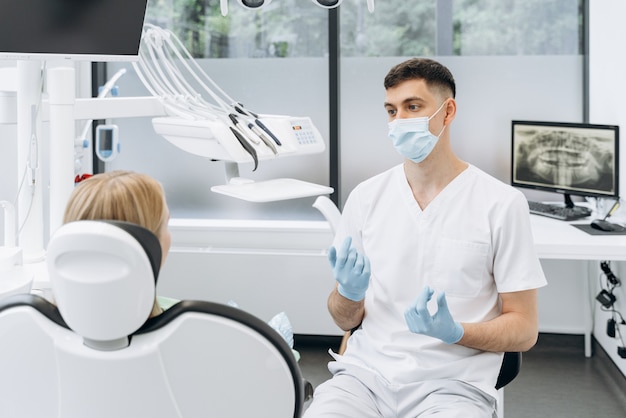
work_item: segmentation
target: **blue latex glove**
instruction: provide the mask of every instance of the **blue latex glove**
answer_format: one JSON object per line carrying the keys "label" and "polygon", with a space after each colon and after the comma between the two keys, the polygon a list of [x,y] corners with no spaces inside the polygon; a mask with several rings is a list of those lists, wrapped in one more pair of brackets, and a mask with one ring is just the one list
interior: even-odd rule
{"label": "blue latex glove", "polygon": [[448,308],[444,292],[440,293],[437,298],[438,311],[431,316],[427,308],[427,303],[433,297],[434,291],[430,287],[426,286],[412,305],[405,312],[405,319],[410,331],[414,333],[422,334],[439,339],[448,344],[453,344],[458,342],[463,336],[464,330],[461,324],[453,319]]}
{"label": "blue latex glove", "polygon": [[346,298],[356,302],[363,300],[369,284],[370,274],[370,263],[367,257],[358,253],[355,248],[351,246],[352,241],[352,237],[347,237],[337,252],[334,246],[330,248],[328,256],[333,272],[334,276],[338,283],[338,292]]}

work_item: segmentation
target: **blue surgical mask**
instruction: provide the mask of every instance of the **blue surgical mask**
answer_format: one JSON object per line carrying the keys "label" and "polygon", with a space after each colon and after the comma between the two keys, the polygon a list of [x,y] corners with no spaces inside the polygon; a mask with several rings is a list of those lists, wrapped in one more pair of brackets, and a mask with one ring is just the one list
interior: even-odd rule
{"label": "blue surgical mask", "polygon": [[403,119],[397,119],[389,123],[389,131],[388,135],[397,151],[406,158],[417,163],[422,162],[432,151],[445,127],[445,124],[438,136],[433,134],[429,130],[429,122],[443,107],[446,102],[444,102],[431,117],[423,117]]}

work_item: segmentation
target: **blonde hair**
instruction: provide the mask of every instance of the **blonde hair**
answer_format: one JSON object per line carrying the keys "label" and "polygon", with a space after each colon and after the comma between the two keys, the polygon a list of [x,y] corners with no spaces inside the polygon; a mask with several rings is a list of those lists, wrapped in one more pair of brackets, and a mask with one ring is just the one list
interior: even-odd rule
{"label": "blonde hair", "polygon": [[167,220],[166,204],[163,189],[160,183],[153,178],[147,175],[130,171],[118,170],[94,175],[80,183],[73,191],[66,206],[63,223],[81,220],[115,220],[131,222],[139,225],[151,231],[158,237]]}
{"label": "blonde hair", "polygon": [[[66,206],[63,223],[81,220],[114,220],[125,221],[137,224],[149,230],[161,240],[161,230],[166,226],[168,219],[168,212],[163,189],[160,183],[148,175],[130,171],[117,170],[95,175],[80,183],[73,191]],[[160,314],[162,311],[156,302],[150,317]]]}

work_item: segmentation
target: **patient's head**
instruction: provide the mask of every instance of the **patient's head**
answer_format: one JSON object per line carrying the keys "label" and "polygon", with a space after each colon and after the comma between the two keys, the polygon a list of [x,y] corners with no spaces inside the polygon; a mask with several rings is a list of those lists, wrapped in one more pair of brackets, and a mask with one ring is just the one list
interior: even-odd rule
{"label": "patient's head", "polygon": [[[119,170],[94,175],[80,183],[73,191],[66,206],[63,223],[81,220],[115,220],[135,223],[149,230],[157,236],[161,244],[162,250],[162,265],[165,260],[171,244],[171,236],[168,228],[169,212],[161,184],[153,178],[147,175],[130,171],[123,171]],[[161,310],[156,303],[151,316],[160,313]]]}

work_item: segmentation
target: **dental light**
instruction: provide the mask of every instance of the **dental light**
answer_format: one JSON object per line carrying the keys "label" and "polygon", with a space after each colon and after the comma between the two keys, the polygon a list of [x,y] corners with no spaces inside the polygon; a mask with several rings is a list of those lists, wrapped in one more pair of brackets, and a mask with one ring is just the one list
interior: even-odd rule
{"label": "dental light", "polygon": [[271,0],[238,0],[238,3],[242,6],[249,9],[254,9],[259,8],[263,6],[269,5],[271,2]]}
{"label": "dental light", "polygon": [[[323,8],[325,8],[329,9],[338,7],[343,1],[344,0],[312,0],[315,4]],[[369,13],[373,13],[375,8],[374,1],[375,0],[367,0],[367,5]]]}
{"label": "dental light", "polygon": [[333,8],[337,7],[341,4],[343,0],[312,0],[315,4],[321,7],[326,8]]}
{"label": "dental light", "polygon": [[[245,8],[250,10],[258,9],[269,4],[273,0],[237,0],[240,5]],[[344,0],[312,0],[313,3],[323,8],[330,9],[338,7],[342,2]],[[228,0],[220,0],[220,7],[222,16],[226,16],[228,13]],[[375,9],[374,0],[367,0],[367,5],[369,13],[373,13]]]}
{"label": "dental light", "polygon": [[[243,7],[247,9],[254,10],[266,6],[270,4],[272,0],[237,0],[239,4]],[[222,16],[226,16],[228,13],[228,0],[220,0],[220,7]]]}

